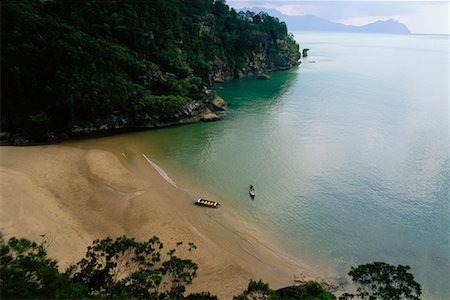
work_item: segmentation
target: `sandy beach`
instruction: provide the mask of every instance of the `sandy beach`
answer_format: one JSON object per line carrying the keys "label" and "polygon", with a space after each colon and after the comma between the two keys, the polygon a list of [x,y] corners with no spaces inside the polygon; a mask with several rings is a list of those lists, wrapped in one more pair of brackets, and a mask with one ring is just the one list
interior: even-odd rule
{"label": "sandy beach", "polygon": [[145,241],[154,235],[159,237],[168,249],[180,241],[196,243],[197,250],[189,257],[199,265],[198,275],[188,292],[209,291],[223,299],[230,299],[245,289],[249,279],[262,279],[270,283],[273,288],[279,288],[293,283],[293,275],[301,272],[308,273],[296,258],[290,257],[264,237],[264,233],[245,221],[233,218],[233,214],[225,209],[213,209],[194,206],[191,195],[163,176],[165,172],[151,165],[138,149],[131,147],[127,153],[118,148],[104,147],[94,139],[56,145],[23,147],[0,147],[0,230],[6,238],[13,236],[25,237],[37,241],[47,240],[49,254],[58,260],[61,268],[79,260],[83,255],[87,246],[95,239],[125,235]]}

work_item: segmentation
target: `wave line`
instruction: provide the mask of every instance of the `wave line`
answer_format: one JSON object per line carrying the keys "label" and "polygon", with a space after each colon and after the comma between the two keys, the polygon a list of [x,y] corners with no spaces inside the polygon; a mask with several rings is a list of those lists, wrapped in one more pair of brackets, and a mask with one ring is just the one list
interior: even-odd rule
{"label": "wave line", "polygon": [[173,181],[165,171],[155,163],[148,158],[145,154],[142,154],[142,156],[146,159],[148,163],[150,163],[155,170],[169,183],[176,188],[178,188],[177,184]]}

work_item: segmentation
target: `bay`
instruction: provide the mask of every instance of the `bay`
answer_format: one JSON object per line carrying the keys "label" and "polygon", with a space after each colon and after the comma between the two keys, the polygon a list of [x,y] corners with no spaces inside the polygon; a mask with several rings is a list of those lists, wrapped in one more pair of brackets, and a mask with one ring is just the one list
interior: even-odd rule
{"label": "bay", "polygon": [[[289,71],[271,73],[272,81],[262,81],[252,78],[231,81],[216,86],[216,90],[229,104],[226,120],[213,123],[203,123],[131,134],[132,139],[153,155],[151,159],[164,169],[178,184],[204,196],[219,200],[238,217],[244,219],[281,240],[287,251],[331,277],[345,278],[350,266],[377,261],[411,266],[411,271],[422,285],[425,299],[448,299],[450,278],[449,141],[449,36],[321,33],[298,33],[294,35],[303,48],[310,48],[309,57],[304,59],[300,67]],[[256,186],[257,196],[253,201],[248,194],[249,184]]]}

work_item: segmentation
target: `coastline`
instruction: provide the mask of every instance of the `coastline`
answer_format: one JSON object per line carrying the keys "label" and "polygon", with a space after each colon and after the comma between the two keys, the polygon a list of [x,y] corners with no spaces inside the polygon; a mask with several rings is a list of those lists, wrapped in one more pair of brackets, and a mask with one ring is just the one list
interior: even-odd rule
{"label": "coastline", "polygon": [[0,229],[6,238],[13,236],[25,237],[40,242],[44,233],[50,256],[57,259],[61,268],[79,260],[84,255],[86,247],[95,239],[110,236],[128,235],[140,240],[150,239],[153,235],[157,235],[169,250],[179,241],[192,242],[198,247],[189,257],[199,265],[198,275],[187,292],[209,291],[222,299],[229,299],[243,291],[251,279],[268,281],[273,289],[293,284],[294,274],[312,274],[297,258],[291,257],[271,241],[257,227],[235,218],[229,208],[212,209],[193,206],[191,193],[178,187],[162,176],[161,171],[150,164],[136,146],[127,144],[125,148],[119,146],[115,147],[100,143],[101,139],[80,140],[57,145],[22,147],[0,147],[1,196],[0,207]]}

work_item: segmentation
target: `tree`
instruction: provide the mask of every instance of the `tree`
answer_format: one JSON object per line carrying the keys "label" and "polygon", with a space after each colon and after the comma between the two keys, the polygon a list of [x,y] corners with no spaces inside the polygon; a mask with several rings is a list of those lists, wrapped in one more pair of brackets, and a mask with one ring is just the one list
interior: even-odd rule
{"label": "tree", "polygon": [[[230,76],[235,76],[244,70],[253,70],[255,61],[264,56],[264,64],[257,64],[269,69],[284,68],[297,64],[300,57],[299,48],[292,35],[288,35],[286,24],[266,14],[238,13],[221,0],[162,0],[142,1],[120,0],[100,1],[96,0],[70,1],[4,0],[0,2],[1,22],[1,120],[2,138],[9,138],[11,143],[20,136],[43,141],[48,140],[50,136],[61,137],[79,132],[79,128],[103,128],[98,124],[108,124],[110,129],[120,127],[144,127],[151,123],[146,118],[143,122],[141,116],[159,115],[162,119],[156,123],[171,122],[183,116],[183,104],[176,100],[181,97],[188,102],[207,98],[203,87],[211,88],[216,58],[223,62],[220,66]],[[141,105],[146,99],[162,96],[156,105]],[[123,122],[114,125],[118,115]]]}
{"label": "tree", "polygon": [[[11,299],[76,299],[87,298],[120,299],[199,299],[218,300],[217,296],[204,292],[183,296],[187,285],[191,284],[196,275],[197,265],[190,260],[178,257],[174,248],[163,254],[164,246],[158,238],[154,237],[144,242],[139,242],[134,239],[123,236],[115,239],[107,238],[95,241],[88,247],[85,258],[68,268],[65,273],[60,273],[56,261],[47,257],[45,242],[40,244],[21,238],[12,237],[6,242],[0,232],[0,289],[2,298]],[[391,299],[395,300],[404,299],[419,300],[421,295],[421,285],[414,281],[414,276],[409,272],[410,266],[394,266],[381,262],[352,267],[349,274],[358,286],[356,295],[346,293],[339,299]],[[325,290],[318,282],[310,281],[300,286],[291,286],[274,291],[265,282],[250,280],[246,290],[232,299],[237,300],[271,300],[275,299],[336,300],[336,296]],[[197,248],[193,243],[184,244],[180,241],[175,248],[191,252]]]}
{"label": "tree", "polygon": [[358,286],[356,295],[346,293],[339,299],[353,299],[355,296],[362,299],[368,299],[372,300],[379,299],[387,300],[408,299],[417,300],[421,298],[421,285],[415,281],[413,274],[409,273],[410,267],[399,265],[397,267],[383,262],[373,262],[375,263],[360,265],[356,267],[352,267],[348,274],[352,277],[352,281]]}
{"label": "tree", "polygon": [[[18,239],[14,237],[5,242],[0,233],[0,252],[1,256],[0,275],[0,288],[2,298],[15,299],[71,299],[92,298],[115,299],[184,299],[183,292],[196,276],[197,265],[190,260],[177,257],[175,248],[166,253],[162,253],[163,245],[157,237],[153,237],[145,242],[139,242],[134,239],[123,236],[115,239],[107,238],[100,240],[95,240],[92,245],[88,247],[85,258],[68,268],[65,273],[60,273],[56,261],[48,257],[43,243],[39,244],[25,239]],[[190,295],[186,299],[217,299],[216,296],[204,292]],[[197,248],[193,243],[189,243],[185,246],[179,241],[177,249],[187,248],[189,253]]]}
{"label": "tree", "polygon": [[309,281],[299,286],[293,286],[280,289],[275,292],[280,296],[280,300],[287,299],[291,299],[314,300],[336,300],[336,297],[331,293],[324,289],[318,282],[313,281]]}
{"label": "tree", "polygon": [[201,300],[218,300],[218,297],[209,293],[210,292],[204,292],[200,293],[194,293],[190,294],[186,297],[183,299]]}
{"label": "tree", "polygon": [[[88,289],[90,296],[105,298],[173,299],[181,299],[186,287],[196,276],[197,265],[189,259],[181,259],[175,255],[176,249],[171,249],[165,255],[161,252],[164,246],[156,236],[145,242],[139,242],[132,238],[124,236],[114,239],[108,238],[101,240],[95,240],[89,248],[84,259],[69,268],[67,272],[75,282],[82,284]],[[195,249],[195,245],[190,242],[188,248],[189,252]],[[183,245],[180,241],[176,246],[180,247]]]}
{"label": "tree", "polygon": [[277,295],[276,291],[272,290],[267,283],[264,283],[261,279],[257,282],[253,280],[250,280],[250,281],[247,288],[244,292],[239,295],[234,297],[233,299],[236,300],[268,300],[279,299],[278,295]]}
{"label": "tree", "polygon": [[74,282],[67,276],[58,272],[58,266],[56,261],[47,257],[47,253],[43,243],[39,244],[30,241],[26,239],[10,238],[7,243],[0,234],[0,285],[1,297],[5,299],[28,299],[32,298],[51,299],[78,299],[87,297],[87,290],[81,285]]}

